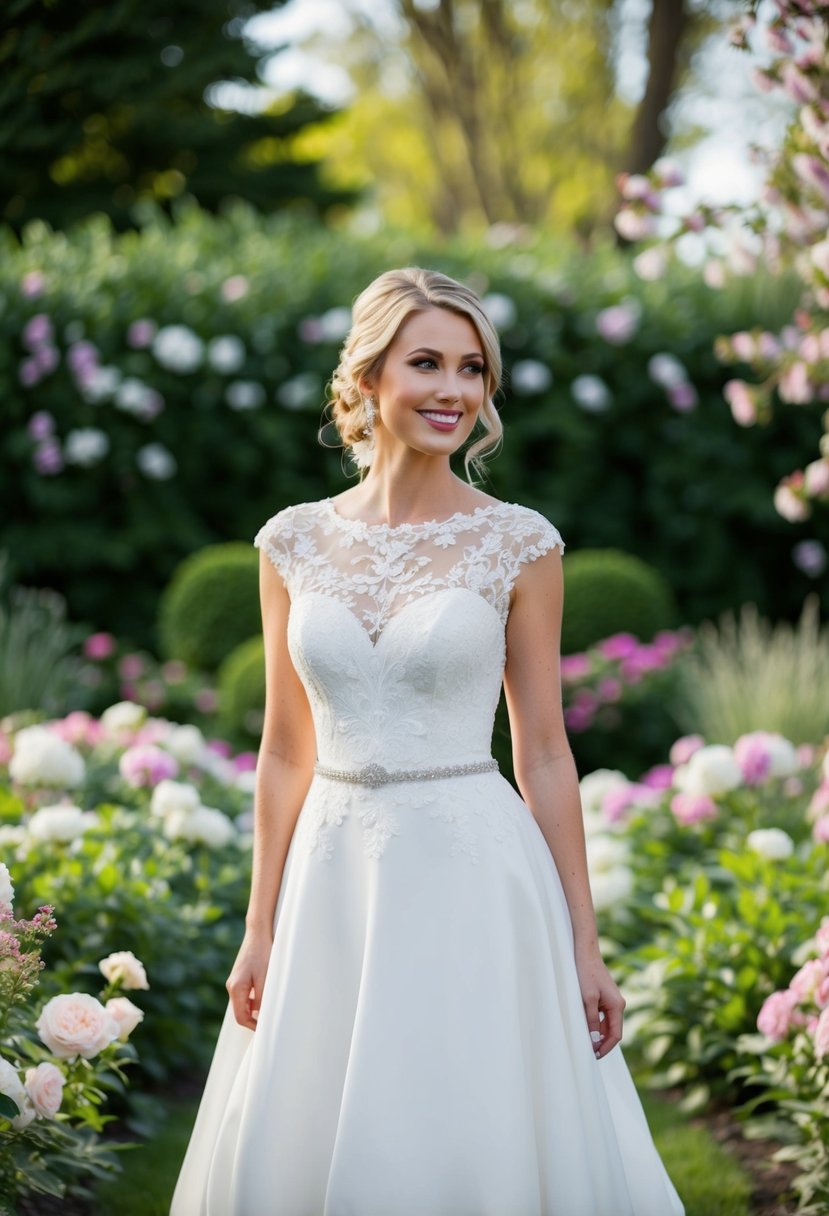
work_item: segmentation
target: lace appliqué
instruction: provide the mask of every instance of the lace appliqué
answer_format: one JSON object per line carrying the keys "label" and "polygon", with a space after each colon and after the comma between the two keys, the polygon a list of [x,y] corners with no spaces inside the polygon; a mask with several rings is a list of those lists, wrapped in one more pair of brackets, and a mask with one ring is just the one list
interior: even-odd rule
{"label": "lace appliqu\u00e9", "polygon": [[503,844],[515,833],[517,817],[514,809],[494,808],[492,804],[493,791],[486,781],[476,781],[474,799],[467,793],[463,800],[445,799],[429,811],[431,819],[439,819],[447,828],[452,840],[450,851],[452,856],[464,855],[474,864],[478,864],[480,857],[481,834],[499,844]]}
{"label": "lace appliqu\u00e9", "polygon": [[347,816],[352,815],[361,821],[363,848],[366,856],[377,859],[381,857],[392,837],[400,835],[401,825],[396,813],[397,808],[422,809],[436,800],[435,792],[418,785],[415,789],[402,785],[385,785],[380,793],[357,784],[341,783],[323,779],[325,783],[304,808],[297,826],[297,838],[310,852],[317,852],[325,861],[333,857],[334,845],[333,829],[339,827]]}

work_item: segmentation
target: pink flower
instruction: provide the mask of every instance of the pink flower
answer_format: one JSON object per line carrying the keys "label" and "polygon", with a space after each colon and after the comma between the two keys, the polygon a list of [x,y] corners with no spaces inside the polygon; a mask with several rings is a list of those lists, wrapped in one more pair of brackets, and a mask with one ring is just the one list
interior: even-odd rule
{"label": "pink flower", "polygon": [[670,804],[671,810],[678,823],[684,826],[690,826],[696,823],[716,818],[719,812],[715,802],[708,795],[677,793],[672,798]]}
{"label": "pink flower", "polygon": [[681,412],[686,412],[696,407],[698,403],[698,395],[694,385],[688,381],[684,381],[669,388],[667,394],[669,401],[673,408]]}
{"label": "pink flower", "polygon": [[149,989],[146,971],[142,962],[136,957],[132,951],[118,951],[111,954],[99,962],[99,969],[110,984],[118,984],[126,990]]}
{"label": "pink flower", "polygon": [[817,100],[819,95],[814,81],[807,76],[791,61],[787,61],[782,65],[781,75],[783,86],[786,91],[793,100],[801,104],[807,103]]}
{"label": "pink flower", "polygon": [[45,276],[39,271],[32,271],[24,275],[21,285],[22,294],[27,298],[33,298],[43,293],[45,286]]}
{"label": "pink flower", "polygon": [[670,749],[669,756],[671,764],[675,767],[686,764],[693,754],[706,744],[704,738],[700,734],[685,735],[676,740]]}
{"label": "pink flower", "polygon": [[194,703],[199,712],[207,714],[212,713],[217,709],[219,700],[217,690],[210,688],[201,688],[196,693],[194,697]]}
{"label": "pink flower", "polygon": [[808,464],[804,470],[805,482],[805,491],[808,496],[814,498],[822,498],[829,495],[829,459],[820,459]]}
{"label": "pink flower", "polygon": [[243,275],[233,275],[224,281],[221,288],[221,292],[223,299],[227,302],[234,302],[244,297],[249,292],[249,286],[248,281]]}
{"label": "pink flower", "polygon": [[738,425],[745,426],[755,425],[758,415],[754,397],[748,385],[743,380],[731,379],[724,385],[723,394],[730,407],[734,420]]}
{"label": "pink flower", "polygon": [[43,410],[39,410],[32,415],[27,426],[27,432],[30,437],[36,441],[40,441],[54,436],[55,422],[53,415],[47,411]]}
{"label": "pink flower", "polygon": [[752,732],[739,738],[734,746],[734,754],[742,771],[745,782],[750,785],[758,785],[764,782],[771,772],[772,758],[764,736],[764,732]]}
{"label": "pink flower", "polygon": [[654,766],[641,776],[640,783],[652,789],[670,789],[673,783],[673,766],[665,764],[659,764]]}
{"label": "pink flower", "polygon": [[144,1018],[144,1012],[129,999],[123,996],[110,998],[106,1005],[106,1010],[115,1020],[119,1027],[119,1036],[120,1041],[126,1041],[132,1032]]}
{"label": "pink flower", "polygon": [[25,387],[33,387],[38,383],[41,378],[41,374],[39,366],[34,358],[28,358],[21,362],[18,369],[18,376],[21,384]]}
{"label": "pink flower", "polygon": [[238,753],[234,758],[233,763],[236,772],[255,771],[257,766],[258,758],[257,753],[252,751]]}
{"label": "pink flower", "polygon": [[114,653],[117,645],[115,637],[111,633],[103,632],[98,632],[88,636],[85,640],[83,646],[83,653],[85,657],[94,660],[104,660]]}
{"label": "pink flower", "polygon": [[593,724],[594,714],[583,707],[574,705],[564,709],[564,719],[566,727],[575,733],[579,733],[589,729]]}
{"label": "pink flower", "polygon": [[140,319],[131,323],[127,331],[126,340],[128,345],[135,349],[145,348],[151,345],[158,327],[154,321],[146,319]]}
{"label": "pink flower", "polygon": [[119,1031],[117,1023],[96,998],[84,993],[60,994],[47,1002],[35,1024],[41,1039],[54,1056],[60,1059],[73,1059],[79,1056],[89,1060],[118,1038]]}
{"label": "pink flower", "polygon": [[626,785],[621,784],[610,788],[603,798],[601,808],[603,816],[608,823],[615,823],[622,819],[626,812],[633,806],[641,807],[652,806],[659,800],[659,791],[640,782],[632,782]]}
{"label": "pink flower", "polygon": [[590,662],[584,654],[575,654],[562,657],[560,664],[560,672],[562,680],[566,683],[575,682],[587,676],[590,671]]}
{"label": "pink flower", "polygon": [[119,771],[128,784],[136,787],[157,785],[161,780],[175,778],[179,771],[179,765],[172,755],[153,744],[146,743],[137,745],[127,749],[122,755],[119,762]]}
{"label": "pink flower", "polygon": [[815,991],[815,1003],[819,1009],[824,1009],[829,1003],[829,973],[819,983]]}
{"label": "pink flower", "polygon": [[13,746],[11,737],[0,729],[0,764],[7,765],[13,754]]}
{"label": "pink flower", "polygon": [[83,745],[94,746],[104,738],[106,732],[97,719],[91,716],[88,712],[81,710],[71,711],[64,719],[50,723],[50,727],[57,736],[74,745]]}
{"label": "pink flower", "polygon": [[801,1004],[814,1000],[817,989],[827,974],[827,967],[825,961],[818,959],[813,959],[806,962],[793,977],[789,985],[789,991],[793,993]]}
{"label": "pink flower", "polygon": [[118,672],[120,677],[125,680],[134,680],[140,678],[144,672],[145,668],[144,660],[138,654],[129,654],[123,656],[118,664]]}
{"label": "pink flower", "polygon": [[623,345],[630,341],[634,335],[638,326],[639,316],[639,310],[630,304],[622,303],[602,310],[596,317],[596,329],[600,336],[606,341],[614,345]]}
{"label": "pink flower", "polygon": [[818,843],[829,844],[829,814],[820,817],[815,821],[812,831],[813,839]]}
{"label": "pink flower", "polygon": [[793,404],[808,404],[813,398],[815,389],[809,378],[809,367],[801,361],[797,360],[788,366],[782,373],[778,385],[778,393],[782,401]]}
{"label": "pink flower", "polygon": [[618,233],[626,240],[635,241],[656,235],[657,227],[655,219],[650,212],[629,207],[623,207],[614,217],[614,225]]}
{"label": "pink flower", "polygon": [[824,917],[815,935],[815,941],[816,947],[825,960],[829,955],[829,917]]}
{"label": "pink flower", "polygon": [[805,477],[802,471],[798,470],[780,480],[774,492],[773,500],[775,508],[780,515],[790,522],[797,522],[807,519],[810,513],[809,503],[805,499]]}
{"label": "pink flower", "polygon": [[162,675],[165,681],[170,684],[175,684],[180,683],[187,677],[187,668],[185,664],[179,660],[168,660],[162,667]]}
{"label": "pink flower", "polygon": [[758,1030],[767,1037],[778,1042],[785,1038],[793,1024],[793,1015],[797,1001],[795,994],[789,990],[772,993],[764,1002],[758,1015],[757,1022]]}
{"label": "pink flower", "polygon": [[811,186],[821,197],[823,202],[829,202],[829,169],[819,158],[805,153],[799,153],[792,156],[791,163],[796,173],[807,186]]}
{"label": "pink flower", "polygon": [[632,633],[620,632],[600,641],[597,646],[598,651],[605,657],[611,659],[623,659],[636,652],[639,646],[639,641]]}
{"label": "pink flower", "polygon": [[41,1062],[37,1067],[29,1068],[25,1075],[25,1088],[37,1115],[43,1118],[54,1118],[60,1108],[65,1081],[64,1074],[56,1065],[48,1062]]}
{"label": "pink flower", "polygon": [[33,459],[36,470],[43,475],[52,475],[61,472],[64,467],[63,454],[59,444],[54,439],[46,439],[36,448]]}
{"label": "pink flower", "polygon": [[54,332],[51,321],[47,314],[41,313],[31,317],[24,327],[22,334],[22,342],[29,350],[33,351],[43,344],[51,343]]}
{"label": "pink flower", "polygon": [[818,1059],[823,1059],[829,1052],[829,1009],[824,1009],[817,1022],[814,1032],[814,1038],[815,1054]]}
{"label": "pink flower", "polygon": [[599,682],[597,690],[598,696],[601,701],[612,703],[618,701],[622,694],[622,684],[619,680],[612,677],[605,677]]}

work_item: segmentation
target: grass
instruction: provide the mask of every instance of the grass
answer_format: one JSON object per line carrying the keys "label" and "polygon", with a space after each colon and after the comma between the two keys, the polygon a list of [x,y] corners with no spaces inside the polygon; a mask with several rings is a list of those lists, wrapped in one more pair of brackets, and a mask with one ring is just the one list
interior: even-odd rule
{"label": "grass", "polygon": [[[703,1128],[692,1126],[674,1104],[643,1092],[643,1102],[657,1147],[686,1207],[686,1216],[752,1216],[749,1204],[751,1183],[739,1165]],[[98,1188],[96,1193],[95,1216],[168,1216],[171,1197],[197,1108],[197,1102],[193,1100],[170,1105],[169,1118],[158,1137],[122,1155],[124,1171],[118,1179]]]}

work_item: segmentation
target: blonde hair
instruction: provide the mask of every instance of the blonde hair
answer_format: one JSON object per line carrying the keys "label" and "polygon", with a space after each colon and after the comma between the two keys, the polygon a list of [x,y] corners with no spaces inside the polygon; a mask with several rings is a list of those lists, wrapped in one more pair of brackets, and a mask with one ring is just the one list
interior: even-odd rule
{"label": "blonde hair", "polygon": [[414,313],[432,308],[443,308],[468,318],[478,333],[483,348],[485,396],[478,420],[484,428],[484,434],[466,450],[464,461],[467,478],[471,484],[470,465],[479,478],[485,473],[484,456],[494,454],[502,439],[503,427],[493,401],[501,380],[501,358],[498,336],[477,294],[469,287],[440,272],[414,267],[386,271],[373,281],[354,301],[351,328],[340,353],[340,360],[329,386],[328,410],[343,442],[362,475],[371,462],[373,449],[360,383],[376,378],[381,371],[388,350],[403,323]]}

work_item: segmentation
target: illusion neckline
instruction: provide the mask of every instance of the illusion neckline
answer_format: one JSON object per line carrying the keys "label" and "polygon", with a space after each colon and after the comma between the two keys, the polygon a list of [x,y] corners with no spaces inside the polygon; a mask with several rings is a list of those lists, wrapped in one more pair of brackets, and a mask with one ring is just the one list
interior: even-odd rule
{"label": "illusion neckline", "polygon": [[395,533],[409,531],[421,532],[441,529],[457,522],[476,519],[500,509],[513,505],[504,501],[486,504],[469,511],[459,510],[445,519],[416,522],[407,522],[396,525],[390,525],[384,522],[374,523],[342,516],[335,507],[331,496],[322,500],[330,516],[341,525],[364,532],[384,532]]}

